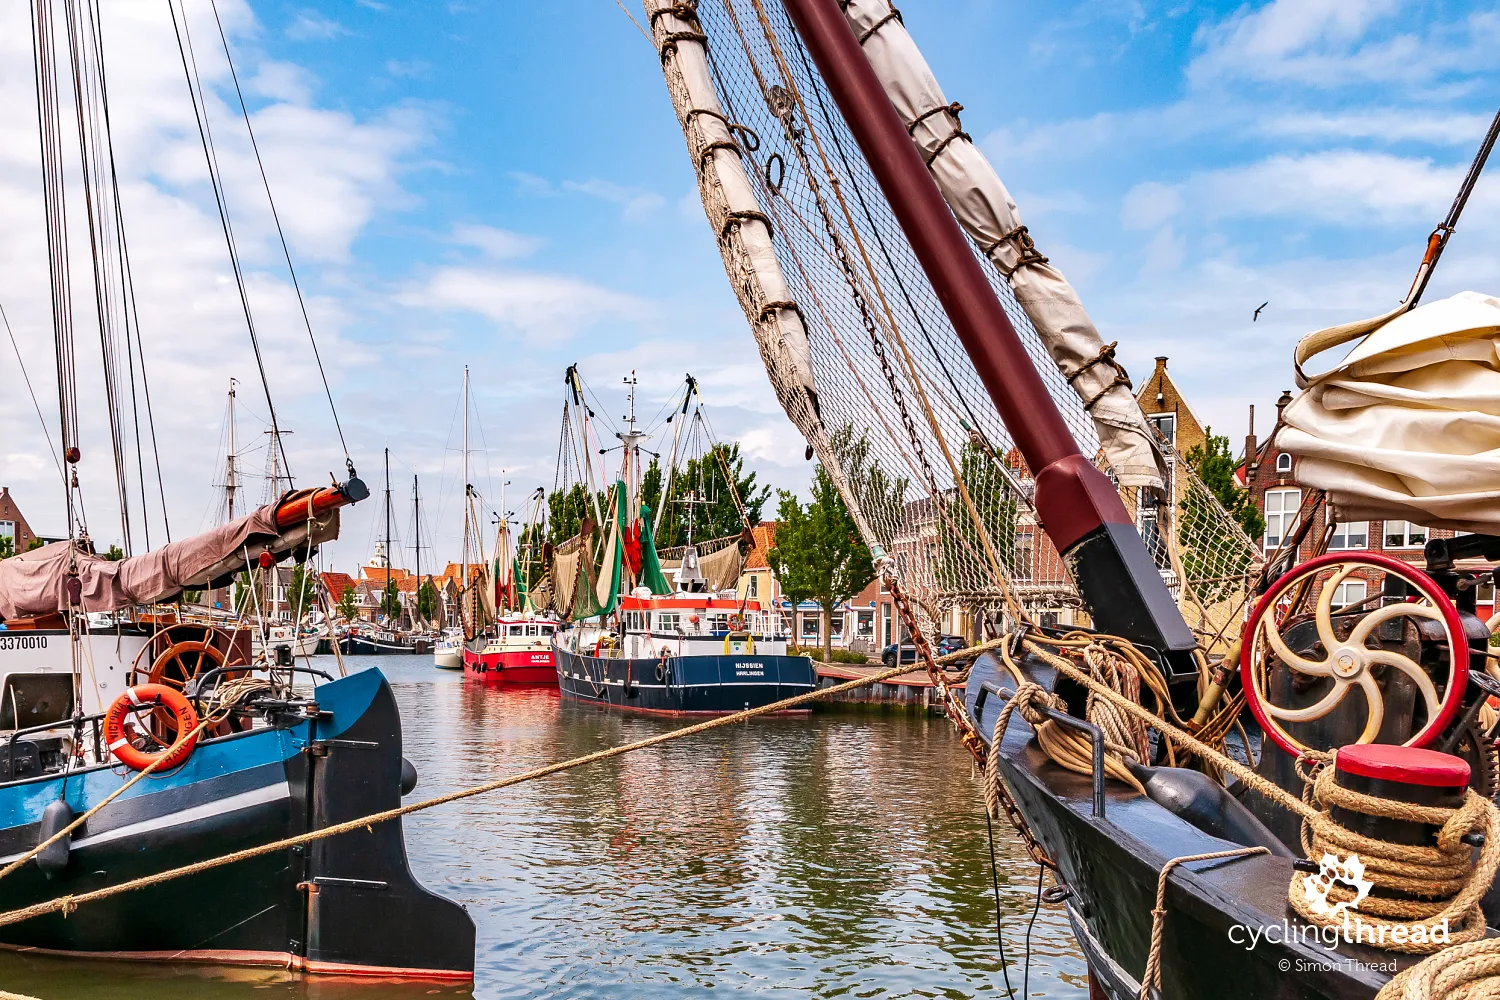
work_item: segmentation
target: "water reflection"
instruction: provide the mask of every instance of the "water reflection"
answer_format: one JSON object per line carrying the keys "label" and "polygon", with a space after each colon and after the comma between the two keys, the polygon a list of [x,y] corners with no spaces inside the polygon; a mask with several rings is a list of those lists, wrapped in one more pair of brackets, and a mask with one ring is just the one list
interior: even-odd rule
{"label": "water reflection", "polygon": [[[480,928],[476,997],[686,997],[710,987],[788,996],[933,997],[1002,996],[980,789],[946,721],[884,714],[818,713],[809,718],[757,720],[408,817],[407,840],[413,870],[427,885],[467,906]],[[506,690],[433,669],[426,657],[381,658],[401,705],[409,756],[421,774],[415,796],[429,796],[675,728],[680,721],[626,716],[561,702],[554,689]],[[78,997],[127,1000],[231,997],[386,1000],[470,994],[470,987],[301,980],[270,971],[120,965],[0,954],[0,988],[49,1000]],[[1043,907],[1034,933],[1031,994],[1075,1000],[1086,995],[1083,971],[1061,910]],[[1001,901],[1017,989],[1023,935],[1035,898],[1035,870],[1014,838],[999,829]]]}

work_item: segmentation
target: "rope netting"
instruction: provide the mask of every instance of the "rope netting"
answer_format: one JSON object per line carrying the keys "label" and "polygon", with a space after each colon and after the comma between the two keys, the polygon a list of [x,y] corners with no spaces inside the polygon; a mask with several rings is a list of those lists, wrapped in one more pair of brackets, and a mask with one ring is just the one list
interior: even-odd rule
{"label": "rope netting", "polygon": [[[1034,482],[838,109],[779,0],[701,0],[694,4],[646,0],[650,23],[732,286],[747,312],[777,397],[837,481],[867,542],[889,555],[926,631],[933,631],[955,607],[963,612],[948,627],[969,627],[983,617],[998,635],[1008,618],[1079,607],[1077,593],[1032,507]],[[1152,501],[1134,487],[1122,491],[1190,622],[1212,639],[1238,618],[1257,549],[1181,457],[1175,460],[1167,500]],[[1096,427],[996,264],[974,243],[972,249],[1083,453],[1104,462]]]}

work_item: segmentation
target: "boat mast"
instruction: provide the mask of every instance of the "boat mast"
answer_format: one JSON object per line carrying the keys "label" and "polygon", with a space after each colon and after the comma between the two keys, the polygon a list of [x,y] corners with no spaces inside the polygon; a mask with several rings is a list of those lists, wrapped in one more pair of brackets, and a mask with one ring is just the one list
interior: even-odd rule
{"label": "boat mast", "polygon": [[1078,447],[909,133],[883,88],[836,0],[786,0],[785,7],[848,126],[997,410],[1035,477],[1035,507],[1044,527],[1065,559],[1076,567],[1076,581],[1096,628],[1169,651],[1184,661],[1196,644],[1114,486]]}
{"label": "boat mast", "polygon": [[634,369],[630,376],[622,381],[629,387],[627,393],[628,411],[624,418],[628,429],[615,435],[622,441],[622,477],[627,491],[627,516],[633,521],[639,517],[639,480],[640,444],[648,438],[646,434],[637,430],[636,423],[635,400],[638,380]]}
{"label": "boat mast", "polygon": [[[420,507],[418,477],[414,473],[413,482],[413,525],[415,560],[416,589],[414,593],[414,608],[420,616],[420,601],[422,586],[420,567]],[[412,617],[415,623],[416,615]]]}
{"label": "boat mast", "polygon": [[385,478],[385,540],[386,578],[382,596],[389,593],[393,574],[393,569],[391,555],[391,493],[389,463],[389,447],[384,449]]}
{"label": "boat mast", "polygon": [[469,461],[469,368],[465,364],[464,371],[463,394],[463,447],[462,462],[464,491],[463,514],[464,521],[461,560],[460,603],[460,627],[464,628],[463,606],[466,601],[470,584],[469,575],[470,524],[469,481],[470,476]]}
{"label": "boat mast", "polygon": [[228,451],[226,457],[226,475],[225,480],[227,521],[233,521],[235,517],[236,471],[236,447],[235,408],[237,379],[231,377],[229,381],[228,400]]}

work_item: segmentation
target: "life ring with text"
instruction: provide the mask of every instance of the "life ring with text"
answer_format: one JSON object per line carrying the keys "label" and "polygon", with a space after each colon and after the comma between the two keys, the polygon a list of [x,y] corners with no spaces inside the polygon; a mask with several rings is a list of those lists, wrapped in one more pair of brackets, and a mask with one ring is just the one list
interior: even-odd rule
{"label": "life ring with text", "polygon": [[[120,763],[133,770],[140,771],[162,760],[156,771],[171,770],[186,762],[193,752],[199,735],[194,731],[199,723],[199,718],[191,703],[181,691],[164,684],[145,683],[128,688],[109,706],[103,721],[104,740],[109,750]],[[143,709],[149,709],[161,722],[149,736],[163,746],[161,750],[153,752],[135,748],[125,730],[126,718]],[[189,733],[190,737],[175,745],[180,735]]]}
{"label": "life ring with text", "polygon": [[745,617],[741,614],[731,614],[728,618],[727,624],[730,631],[743,631],[745,627]]}

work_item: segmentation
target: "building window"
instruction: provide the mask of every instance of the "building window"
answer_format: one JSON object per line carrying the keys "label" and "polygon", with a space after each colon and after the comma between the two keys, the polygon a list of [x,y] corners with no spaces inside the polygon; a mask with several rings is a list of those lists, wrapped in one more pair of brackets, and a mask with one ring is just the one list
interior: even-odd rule
{"label": "building window", "polygon": [[1297,489],[1267,491],[1265,495],[1265,515],[1266,521],[1265,548],[1274,549],[1280,546],[1285,538],[1295,530],[1301,503],[1301,491]]}
{"label": "building window", "polygon": [[0,520],[0,537],[9,538],[13,543],[16,536],[16,522],[8,520]]}
{"label": "building window", "polygon": [[1340,523],[1335,526],[1335,530],[1329,545],[1329,550],[1340,550],[1363,549],[1368,548],[1368,521]]}
{"label": "building window", "polygon": [[802,616],[802,628],[801,633],[804,638],[817,638],[820,633],[820,616],[812,613],[804,613]]}
{"label": "building window", "polygon": [[658,630],[668,632],[676,632],[680,626],[680,612],[674,612],[666,613],[660,611],[657,615],[657,626]]}
{"label": "building window", "polygon": [[1356,604],[1367,599],[1367,585],[1366,581],[1346,580],[1338,585],[1335,589],[1332,603],[1335,608],[1340,608]]}
{"label": "building window", "polygon": [[1384,548],[1419,548],[1425,545],[1427,538],[1427,528],[1406,521],[1386,521],[1384,528]]}
{"label": "building window", "polygon": [[1278,454],[1276,461],[1276,471],[1280,473],[1288,473],[1292,471],[1292,457],[1290,453],[1282,452]]}
{"label": "building window", "polygon": [[840,639],[843,635],[844,617],[841,612],[830,617],[830,636],[835,639]]}
{"label": "building window", "polygon": [[1176,413],[1154,414],[1148,418],[1152,426],[1161,436],[1168,445],[1175,445]]}
{"label": "building window", "polygon": [[891,644],[892,640],[892,606],[889,604],[881,604],[881,645],[884,646]]}
{"label": "building window", "polygon": [[868,639],[874,636],[874,610],[859,610],[856,617],[856,637],[864,639]]}
{"label": "building window", "polygon": [[758,575],[753,574],[749,576],[747,591],[748,598],[758,598]]}

